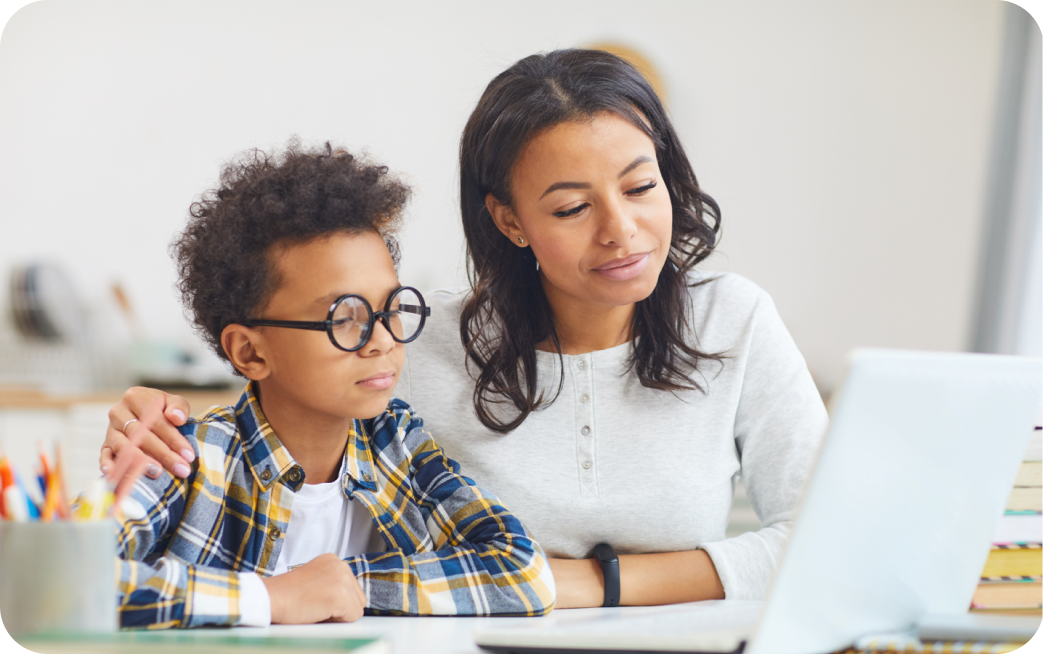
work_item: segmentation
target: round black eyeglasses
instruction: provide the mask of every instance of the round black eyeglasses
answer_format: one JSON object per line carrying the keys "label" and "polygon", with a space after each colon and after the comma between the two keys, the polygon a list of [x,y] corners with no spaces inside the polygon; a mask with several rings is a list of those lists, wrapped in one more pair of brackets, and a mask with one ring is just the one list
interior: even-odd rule
{"label": "round black eyeglasses", "polygon": [[388,298],[384,311],[374,312],[366,299],[359,295],[349,294],[339,297],[330,307],[326,321],[320,322],[276,320],[251,320],[246,323],[247,327],[269,326],[320,331],[326,331],[333,345],[343,351],[351,352],[361,349],[370,340],[376,320],[380,319],[396,342],[408,343],[419,337],[430,311],[418,290],[411,287],[401,287]]}

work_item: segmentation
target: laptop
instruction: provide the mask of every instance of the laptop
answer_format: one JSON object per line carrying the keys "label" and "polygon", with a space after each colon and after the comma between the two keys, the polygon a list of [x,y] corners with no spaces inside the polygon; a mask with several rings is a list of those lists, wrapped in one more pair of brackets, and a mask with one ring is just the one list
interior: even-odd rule
{"label": "laptop", "polygon": [[502,654],[605,652],[663,652],[773,654],[804,654],[842,650],[865,636],[911,631],[927,619],[974,620],[967,612],[991,546],[992,535],[1005,506],[1030,437],[1041,416],[1042,360],[995,355],[864,349],[852,353],[845,381],[831,401],[831,424],[805,488],[794,526],[765,602],[727,600],[625,610],[610,608],[553,612],[549,618],[514,627],[476,631],[473,637],[480,648]]}

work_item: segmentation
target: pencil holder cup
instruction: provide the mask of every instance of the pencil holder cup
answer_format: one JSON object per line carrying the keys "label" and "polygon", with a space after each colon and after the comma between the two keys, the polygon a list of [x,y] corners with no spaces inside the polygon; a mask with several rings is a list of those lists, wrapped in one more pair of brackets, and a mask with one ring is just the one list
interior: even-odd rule
{"label": "pencil holder cup", "polygon": [[116,563],[116,527],[112,520],[75,522],[0,522],[0,618],[11,635],[63,633],[111,633],[117,630],[115,569]]}

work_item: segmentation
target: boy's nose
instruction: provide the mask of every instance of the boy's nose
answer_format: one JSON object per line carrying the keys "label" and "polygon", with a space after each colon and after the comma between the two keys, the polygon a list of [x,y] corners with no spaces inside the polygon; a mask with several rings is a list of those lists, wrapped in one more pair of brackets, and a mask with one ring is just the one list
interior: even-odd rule
{"label": "boy's nose", "polygon": [[370,354],[384,353],[389,351],[397,344],[383,320],[375,318],[374,323],[373,331],[369,340],[362,350]]}

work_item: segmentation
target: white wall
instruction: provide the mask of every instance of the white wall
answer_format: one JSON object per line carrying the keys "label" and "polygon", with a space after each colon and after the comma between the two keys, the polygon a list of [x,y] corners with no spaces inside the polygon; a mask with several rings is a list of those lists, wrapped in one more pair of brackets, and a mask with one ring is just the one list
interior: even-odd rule
{"label": "white wall", "polygon": [[86,2],[43,2],[25,6],[7,24],[0,43],[0,276],[16,263],[40,257],[61,262],[73,273],[82,293],[100,307],[113,279],[126,285],[151,335],[187,338],[188,331],[171,288],[174,277],[165,249],[195,196],[215,181],[220,162],[244,148],[278,146],[292,134],[364,148],[410,179],[417,189],[404,236],[402,280],[424,288],[463,283],[463,246],[456,204],[456,145],[462,125],[488,80],[514,60],[537,51],[609,40],[625,42],[649,55],[665,77],[672,113],[702,185],[724,208],[724,239],[708,267],[742,273],[769,290],[818,380],[827,388],[839,378],[845,351],[860,344],[960,351],[968,342],[1002,23],[1000,2],[432,2],[428,3]]}

